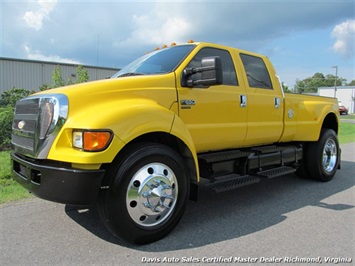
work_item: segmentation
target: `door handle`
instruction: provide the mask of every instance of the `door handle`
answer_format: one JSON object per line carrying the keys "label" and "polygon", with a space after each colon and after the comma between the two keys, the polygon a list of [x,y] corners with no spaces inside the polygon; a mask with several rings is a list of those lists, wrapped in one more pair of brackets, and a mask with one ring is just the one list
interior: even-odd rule
{"label": "door handle", "polygon": [[275,108],[278,109],[280,108],[280,104],[281,104],[280,98],[276,97],[275,98],[275,103],[274,101],[275,105]]}
{"label": "door handle", "polygon": [[246,95],[240,95],[240,107],[245,108],[247,104],[247,99]]}

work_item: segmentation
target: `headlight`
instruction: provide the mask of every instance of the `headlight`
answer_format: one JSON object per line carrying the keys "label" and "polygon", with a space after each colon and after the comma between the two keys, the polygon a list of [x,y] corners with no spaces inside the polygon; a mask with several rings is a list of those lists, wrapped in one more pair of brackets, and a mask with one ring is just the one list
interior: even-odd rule
{"label": "headlight", "polygon": [[79,149],[83,149],[83,132],[79,131],[73,131],[73,145],[74,147]]}
{"label": "headlight", "polygon": [[99,131],[91,130],[74,130],[72,135],[73,139],[72,138],[73,147],[86,151],[90,151],[93,152],[105,150],[109,145],[112,139],[113,135],[111,131],[105,130],[97,130]]}

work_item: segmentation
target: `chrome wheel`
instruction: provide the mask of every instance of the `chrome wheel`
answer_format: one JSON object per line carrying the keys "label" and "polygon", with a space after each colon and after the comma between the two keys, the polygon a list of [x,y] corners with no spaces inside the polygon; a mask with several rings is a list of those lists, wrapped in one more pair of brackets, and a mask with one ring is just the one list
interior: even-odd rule
{"label": "chrome wheel", "polygon": [[122,153],[117,156],[112,164],[107,170],[103,184],[108,184],[110,188],[100,190],[98,201],[98,209],[101,219],[109,230],[115,235],[132,243],[141,244],[151,243],[162,238],[171,232],[179,222],[184,212],[189,196],[190,187],[189,178],[185,171],[185,166],[184,162],[178,153],[170,147],[159,143],[137,142],[128,145]]}
{"label": "chrome wheel", "polygon": [[332,172],[336,166],[337,164],[337,145],[333,139],[328,139],[325,144],[323,150],[323,154],[322,161],[323,169],[328,173]]}
{"label": "chrome wheel", "polygon": [[303,159],[305,163],[305,169],[308,176],[314,179],[326,182],[332,180],[337,170],[340,165],[341,155],[341,150],[340,150],[336,132],[334,130],[325,128],[326,129],[322,129],[319,139],[315,142],[305,143],[305,153]]}
{"label": "chrome wheel", "polygon": [[126,198],[126,204],[128,212],[133,221],[140,226],[149,227],[159,225],[165,221],[173,211],[177,201],[178,191],[178,184],[177,179],[174,173],[167,165],[160,163],[151,163],[144,166],[137,171],[131,180],[128,187]]}

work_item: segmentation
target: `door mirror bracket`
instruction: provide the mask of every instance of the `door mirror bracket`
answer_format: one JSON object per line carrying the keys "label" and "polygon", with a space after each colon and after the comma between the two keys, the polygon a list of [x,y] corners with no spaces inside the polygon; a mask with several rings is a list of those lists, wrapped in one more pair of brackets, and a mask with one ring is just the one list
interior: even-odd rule
{"label": "door mirror bracket", "polygon": [[[221,60],[217,55],[213,57],[208,57],[202,58],[201,63],[201,67],[193,68],[186,68],[183,73],[183,86],[192,87],[201,86],[205,87],[206,86],[219,85],[223,83],[223,76]],[[197,73],[201,73],[200,79],[192,79],[192,75]]]}

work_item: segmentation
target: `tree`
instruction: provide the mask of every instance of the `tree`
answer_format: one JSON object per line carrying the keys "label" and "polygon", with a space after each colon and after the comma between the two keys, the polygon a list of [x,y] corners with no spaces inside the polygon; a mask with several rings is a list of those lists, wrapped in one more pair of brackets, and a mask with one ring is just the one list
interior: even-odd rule
{"label": "tree", "polygon": [[9,107],[7,106],[14,107],[16,103],[16,102],[22,98],[26,97],[35,92],[33,91],[29,91],[25,89],[21,88],[15,88],[15,87],[11,89],[2,93],[0,97],[0,107]]}
{"label": "tree", "polygon": [[336,86],[342,86],[343,82],[347,80],[340,77],[337,77],[331,74],[325,75],[321,73],[316,73],[311,77],[309,77],[303,80],[296,79],[296,83],[294,89],[296,93],[316,93],[319,87],[333,87],[336,83]]}
{"label": "tree", "polygon": [[44,84],[38,88],[40,89],[38,90],[42,91],[46,90],[51,89],[51,86],[48,84]]}
{"label": "tree", "polygon": [[62,77],[62,71],[60,66],[58,66],[60,65],[56,66],[52,76],[53,83],[52,87],[54,88],[61,87],[65,85],[64,81]]}
{"label": "tree", "polygon": [[306,83],[305,81],[301,81],[298,79],[296,79],[296,82],[294,88],[294,92],[297,93],[304,93],[306,90]]}
{"label": "tree", "polygon": [[88,71],[83,68],[83,66],[77,66],[76,71],[77,79],[76,83],[83,83],[88,81],[89,80],[89,76]]}
{"label": "tree", "polygon": [[11,138],[12,124],[13,119],[14,115],[14,110],[16,102],[22,98],[26,97],[35,92],[29,91],[25,89],[19,88],[13,88],[13,89],[3,92],[0,97],[0,150],[10,147]]}
{"label": "tree", "polygon": [[348,86],[355,86],[355,80],[352,80],[350,83],[346,84]]}
{"label": "tree", "polygon": [[286,93],[291,93],[292,92],[287,85],[283,82],[281,83],[283,91]]}
{"label": "tree", "polygon": [[[76,74],[73,76],[77,78],[75,83],[70,77],[66,83],[65,83],[63,77],[62,79],[62,74],[61,67],[59,66],[56,67],[53,73],[52,80],[53,80],[53,84],[52,87],[55,88],[64,86],[69,85],[81,83],[86,82],[89,80],[89,76],[88,71],[83,68],[83,66],[80,66],[80,65],[76,67]],[[41,90],[50,88],[46,84],[40,87]]]}

